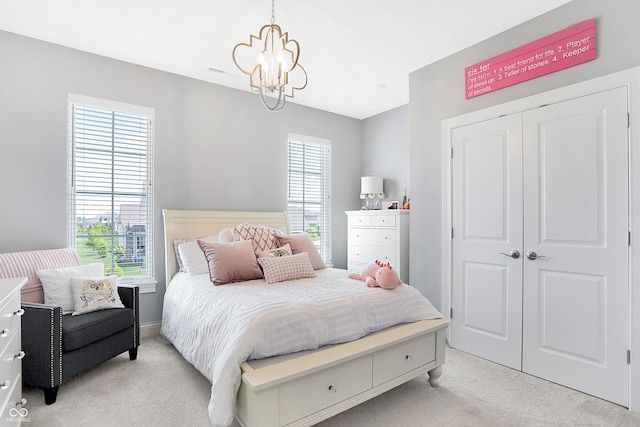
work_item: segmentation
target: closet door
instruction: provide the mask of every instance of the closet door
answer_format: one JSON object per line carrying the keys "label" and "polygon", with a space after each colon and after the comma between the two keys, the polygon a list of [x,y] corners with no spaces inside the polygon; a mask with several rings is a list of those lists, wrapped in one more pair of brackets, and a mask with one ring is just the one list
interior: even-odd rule
{"label": "closet door", "polygon": [[628,230],[628,171],[627,94],[626,87],[540,108],[523,113],[524,187],[524,218],[523,371],[628,407],[628,378],[627,351],[629,343]]}
{"label": "closet door", "polygon": [[452,136],[453,155],[452,162],[452,234],[452,318],[450,338],[453,347],[516,369],[521,370],[522,298],[522,148],[521,113],[454,129]]}

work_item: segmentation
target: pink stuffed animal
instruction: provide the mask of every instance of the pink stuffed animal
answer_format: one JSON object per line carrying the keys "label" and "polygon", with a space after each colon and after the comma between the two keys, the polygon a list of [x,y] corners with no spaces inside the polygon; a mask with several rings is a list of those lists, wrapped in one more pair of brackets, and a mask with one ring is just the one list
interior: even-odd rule
{"label": "pink stuffed animal", "polygon": [[360,274],[356,273],[349,273],[348,278],[364,281],[368,287],[380,287],[386,289],[393,289],[397,286],[403,284],[396,271],[392,269],[391,265],[388,263],[384,264],[376,260],[376,261],[366,266]]}

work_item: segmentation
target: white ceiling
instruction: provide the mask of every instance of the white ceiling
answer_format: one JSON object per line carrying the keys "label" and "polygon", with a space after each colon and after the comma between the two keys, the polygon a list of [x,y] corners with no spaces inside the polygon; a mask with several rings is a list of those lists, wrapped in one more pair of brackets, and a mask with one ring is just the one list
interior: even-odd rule
{"label": "white ceiling", "polygon": [[[568,0],[296,0],[277,0],[275,6],[276,23],[301,45],[300,62],[307,71],[309,82],[305,89],[296,93],[292,102],[360,119],[409,103],[409,73],[566,3]],[[249,80],[235,66],[230,55],[235,44],[246,41],[271,19],[271,1],[264,0],[1,0],[0,5],[0,29],[70,47],[238,89],[248,90]],[[503,52],[486,52],[489,57]],[[224,71],[214,73],[210,68]]]}

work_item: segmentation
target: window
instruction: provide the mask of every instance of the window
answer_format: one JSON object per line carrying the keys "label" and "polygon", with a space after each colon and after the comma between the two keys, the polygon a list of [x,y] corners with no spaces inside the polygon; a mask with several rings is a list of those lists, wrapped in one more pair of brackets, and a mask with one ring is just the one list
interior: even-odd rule
{"label": "window", "polygon": [[298,233],[307,232],[315,243],[326,265],[332,265],[331,236],[331,143],[327,140],[305,136],[295,135],[289,135],[288,150],[288,214],[292,233]]}
{"label": "window", "polygon": [[76,248],[83,263],[101,262],[105,263],[105,274],[116,274],[128,280],[153,279],[153,197],[152,126],[154,113],[153,109],[112,102],[104,100],[71,95],[69,99],[69,204],[68,208],[69,228],[68,245]]}

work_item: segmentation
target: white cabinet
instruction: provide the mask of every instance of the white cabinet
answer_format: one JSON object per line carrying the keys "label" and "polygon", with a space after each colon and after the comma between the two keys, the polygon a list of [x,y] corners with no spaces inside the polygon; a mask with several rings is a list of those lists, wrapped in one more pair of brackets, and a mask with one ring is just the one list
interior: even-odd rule
{"label": "white cabinet", "polygon": [[20,289],[27,282],[27,278],[12,278],[10,279],[0,279],[0,405],[0,426],[19,424],[27,414],[26,409],[21,407],[25,402],[22,398],[22,377],[21,360],[24,356],[21,346],[21,317],[24,312],[21,308],[20,297]]}
{"label": "white cabinet", "polygon": [[383,263],[390,263],[393,268],[397,269],[400,277],[405,283],[409,283],[409,210],[362,210],[360,211],[347,211],[348,221],[348,270],[359,273],[366,265],[377,260]]}

